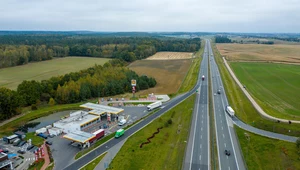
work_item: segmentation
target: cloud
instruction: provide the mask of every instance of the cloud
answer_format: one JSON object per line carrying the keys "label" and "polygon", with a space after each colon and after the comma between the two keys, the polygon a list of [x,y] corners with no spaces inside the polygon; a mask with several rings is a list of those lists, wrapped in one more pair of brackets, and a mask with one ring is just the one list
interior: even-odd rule
{"label": "cloud", "polygon": [[5,0],[0,2],[0,30],[80,30],[103,31],[188,31],[231,32],[299,32],[300,24],[300,13],[298,12],[300,8],[300,0],[253,0],[249,1],[241,0],[212,0],[208,1],[200,0],[153,0],[149,1],[139,0],[111,0],[107,1],[93,0],[66,0],[62,1],[58,0]]}

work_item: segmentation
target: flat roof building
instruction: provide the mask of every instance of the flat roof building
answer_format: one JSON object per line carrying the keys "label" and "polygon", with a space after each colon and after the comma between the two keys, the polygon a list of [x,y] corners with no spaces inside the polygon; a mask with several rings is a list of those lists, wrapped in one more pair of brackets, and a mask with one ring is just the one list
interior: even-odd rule
{"label": "flat roof building", "polygon": [[92,114],[100,116],[102,114],[107,113],[118,114],[124,111],[124,109],[112,107],[98,104],[90,103],[85,103],[87,104],[80,105],[80,107],[85,108],[90,110],[89,113]]}

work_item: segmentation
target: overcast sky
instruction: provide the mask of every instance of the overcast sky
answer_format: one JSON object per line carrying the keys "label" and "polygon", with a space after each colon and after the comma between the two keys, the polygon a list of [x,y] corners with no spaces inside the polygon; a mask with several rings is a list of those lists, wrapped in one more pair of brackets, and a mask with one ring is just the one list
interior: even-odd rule
{"label": "overcast sky", "polygon": [[112,32],[117,31],[174,31],[203,32],[280,32],[300,33],[300,0],[0,0],[0,30],[44,30],[61,31],[78,30],[101,31],[108,31]]}

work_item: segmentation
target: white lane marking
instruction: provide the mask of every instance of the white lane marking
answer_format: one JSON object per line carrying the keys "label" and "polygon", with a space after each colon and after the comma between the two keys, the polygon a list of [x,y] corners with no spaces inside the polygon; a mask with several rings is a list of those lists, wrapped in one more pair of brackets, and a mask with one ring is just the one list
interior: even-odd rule
{"label": "white lane marking", "polygon": [[201,132],[203,130],[202,126],[201,128]]}
{"label": "white lane marking", "polygon": [[203,114],[202,117],[203,119]]}
{"label": "white lane marking", "polygon": [[201,122],[203,125],[203,120]]}
{"label": "white lane marking", "polygon": [[202,140],[202,136],[201,134],[201,138]]}
{"label": "white lane marking", "polygon": [[228,167],[228,170],[230,170],[230,167]]}
{"label": "white lane marking", "polygon": [[[200,154],[199,159],[201,162],[201,156]],[[200,169],[200,168],[199,167],[199,169]]]}
{"label": "white lane marking", "polygon": [[224,143],[225,148],[226,147],[226,143]]}
{"label": "white lane marking", "polygon": [[221,127],[222,129],[223,131],[223,126]]}
{"label": "white lane marking", "polygon": [[223,133],[223,138],[225,138],[225,135]]}
{"label": "white lane marking", "polygon": [[202,149],[202,144],[200,144],[200,149]]}
{"label": "white lane marking", "polygon": [[222,119],[221,122],[222,124]]}
{"label": "white lane marking", "polygon": [[[191,156],[190,161],[190,165],[189,169],[191,170],[192,162],[193,155],[192,157],[194,146],[195,136],[197,124],[198,115],[199,107],[199,99],[198,97],[197,105],[196,114],[196,118],[195,123],[196,121],[195,125],[193,139],[192,145]],[[202,84],[203,83],[200,83],[200,87]],[[201,92],[201,87],[200,89],[200,94]]]}

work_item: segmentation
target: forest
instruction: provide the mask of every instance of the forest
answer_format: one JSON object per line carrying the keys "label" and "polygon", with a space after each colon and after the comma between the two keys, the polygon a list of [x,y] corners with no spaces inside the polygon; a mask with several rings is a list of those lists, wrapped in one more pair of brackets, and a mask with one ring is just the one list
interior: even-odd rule
{"label": "forest", "polygon": [[0,68],[8,67],[26,64],[35,61],[39,61],[50,60],[55,57],[80,56],[91,57],[110,58],[121,59],[127,62],[131,62],[137,60],[146,58],[160,51],[190,52],[194,52],[201,47],[201,43],[200,38],[187,39],[183,39],[163,37],[110,37],[98,35],[93,36],[91,35],[47,35],[26,34],[24,35],[0,35]]}
{"label": "forest", "polygon": [[215,42],[218,43],[232,43],[231,39],[230,39],[226,36],[216,36],[215,38]]}
{"label": "forest", "polygon": [[73,72],[61,76],[53,77],[48,80],[42,80],[41,82],[33,80],[29,81],[24,81],[18,86],[17,91],[11,90],[4,87],[0,88],[0,120],[4,120],[16,115],[20,114],[23,106],[31,106],[31,110],[35,110],[40,103],[47,103],[50,105],[59,104],[74,103],[87,100],[85,99],[100,97],[111,96],[127,92],[131,92],[131,79],[136,79],[137,81],[136,91],[147,89],[155,86],[157,81],[153,78],[145,76],[139,76],[133,71],[125,67],[127,63],[121,60],[113,59],[106,63],[102,66],[96,65],[87,69],[77,72]]}

